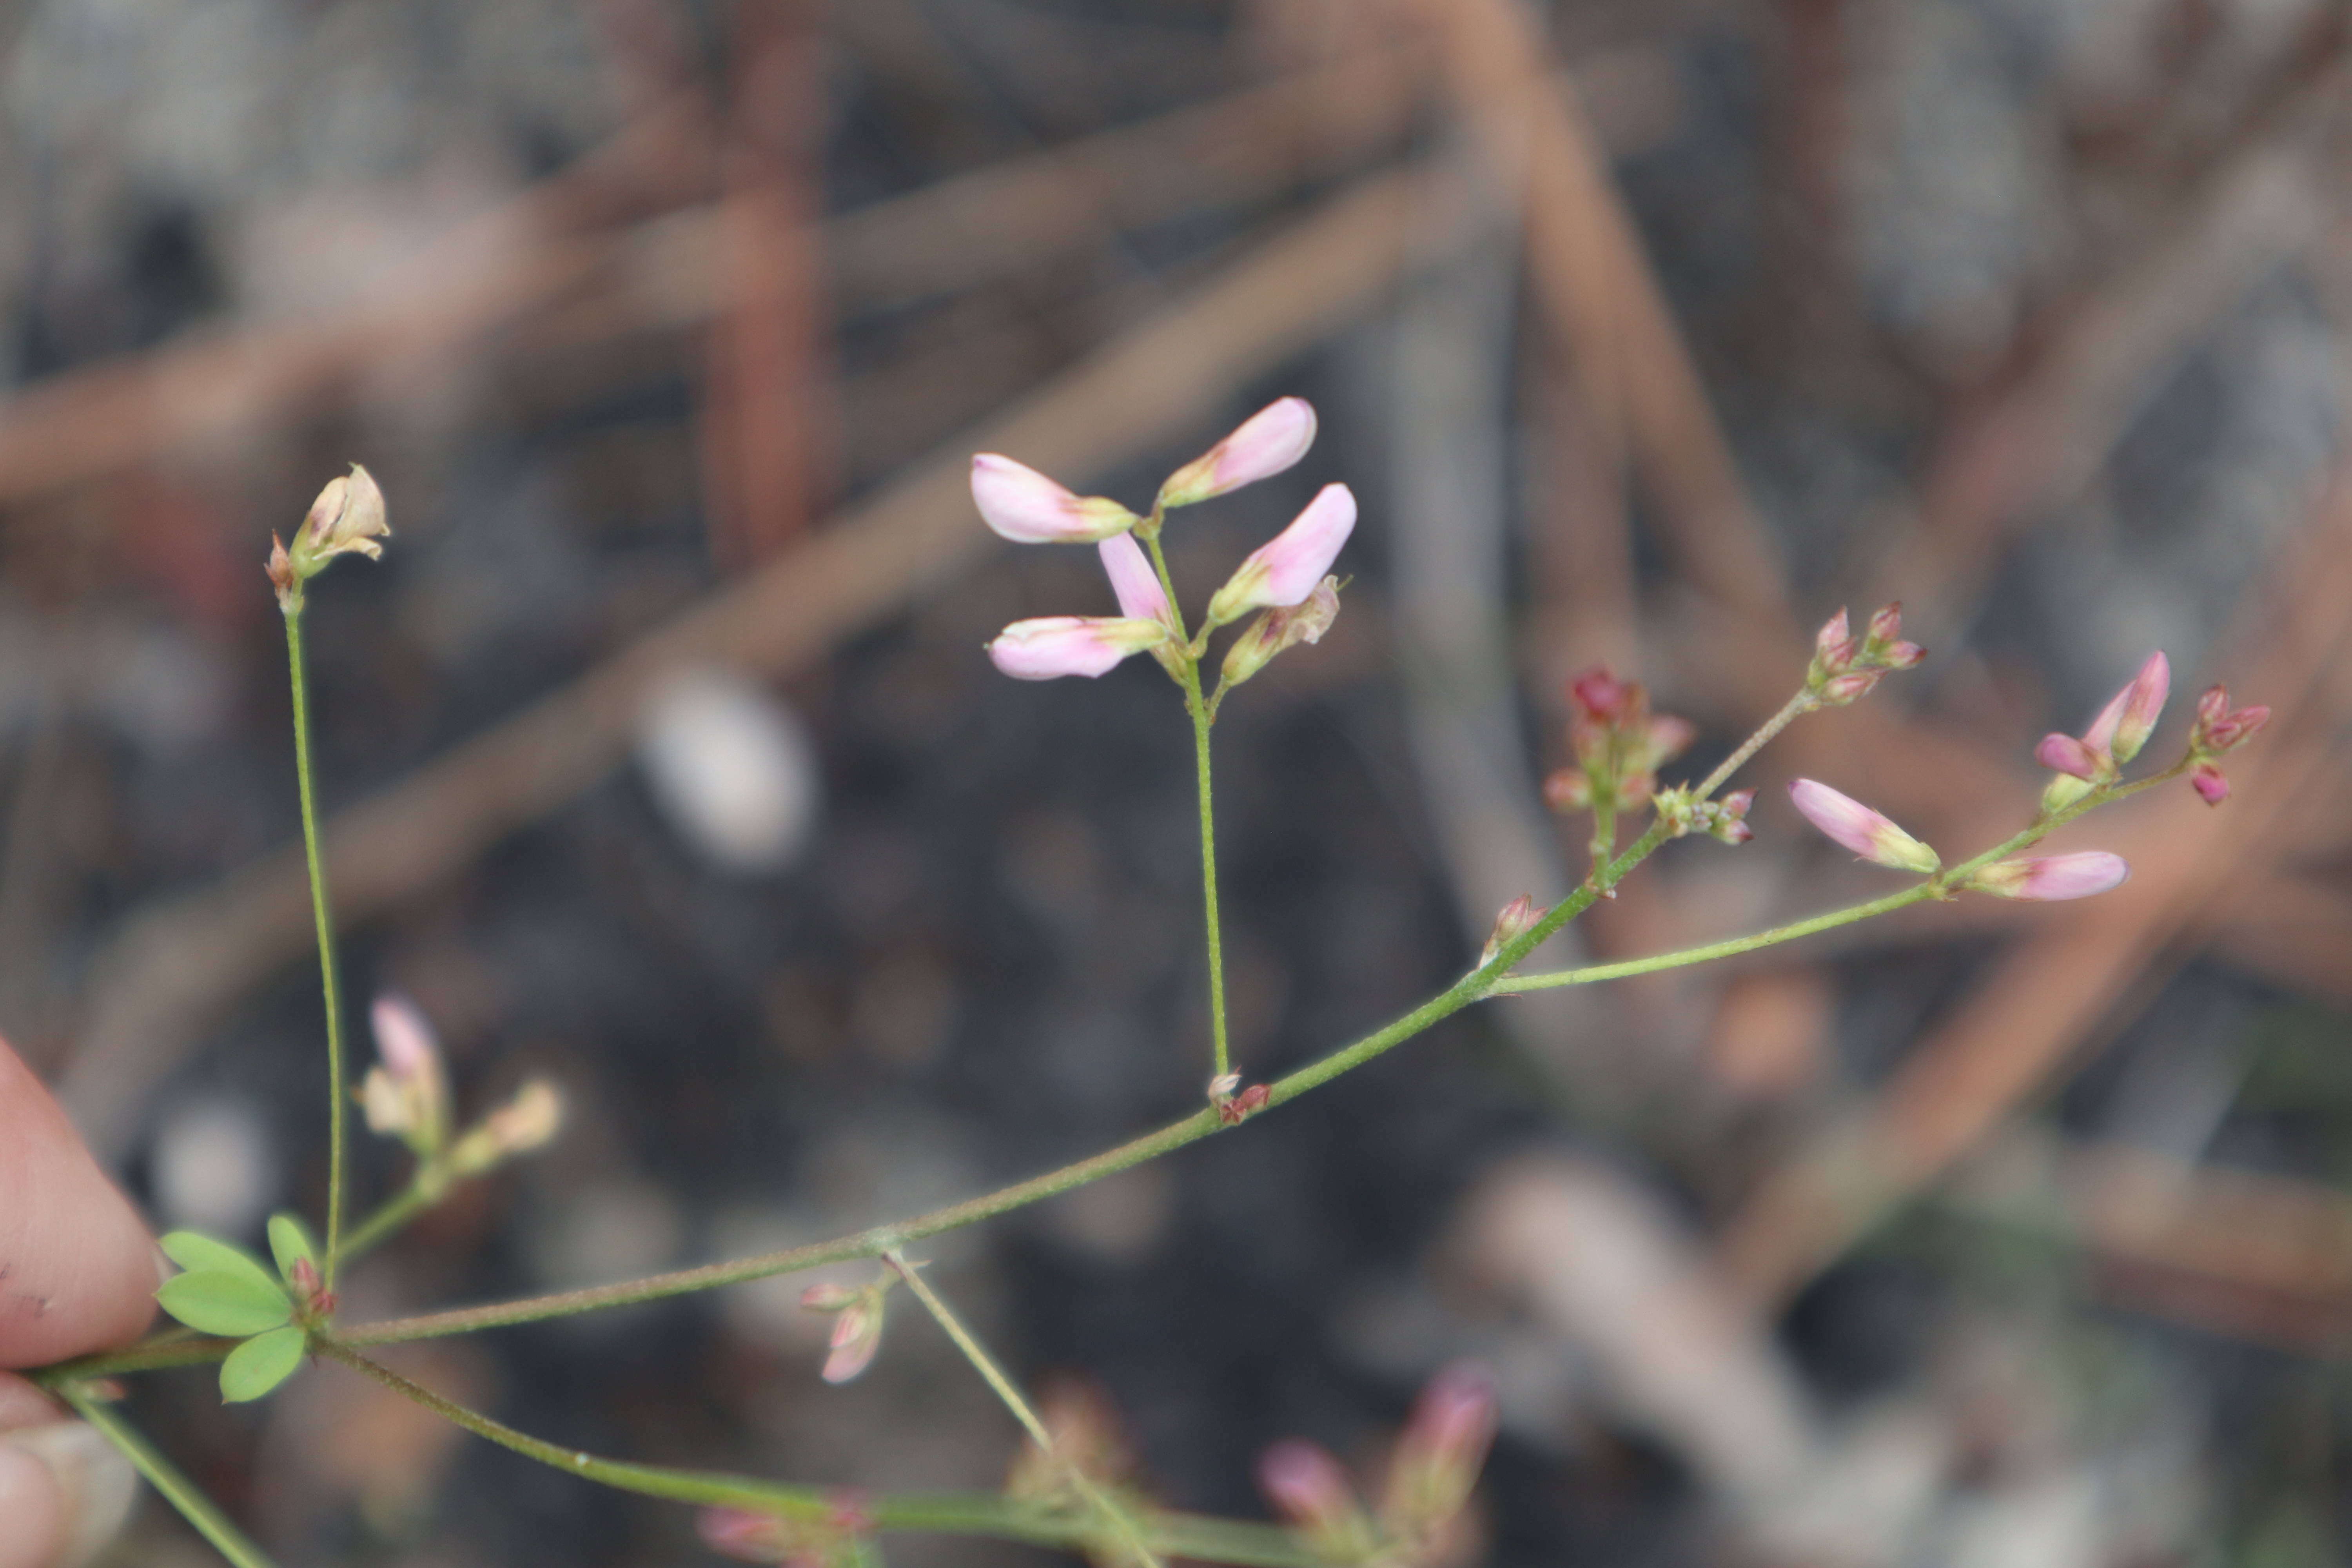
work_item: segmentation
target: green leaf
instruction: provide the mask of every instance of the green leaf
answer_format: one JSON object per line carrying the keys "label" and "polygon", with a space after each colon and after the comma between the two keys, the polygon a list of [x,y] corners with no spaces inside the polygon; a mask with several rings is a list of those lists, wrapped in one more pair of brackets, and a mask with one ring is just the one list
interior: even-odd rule
{"label": "green leaf", "polygon": [[290,1320],[294,1307],[281,1288],[268,1277],[206,1269],[177,1275],[157,1289],[156,1299],[169,1314],[186,1325],[206,1333],[242,1338],[276,1328]]}
{"label": "green leaf", "polygon": [[274,1272],[245,1249],[196,1232],[178,1229],[161,1237],[159,1246],[173,1261],[190,1272],[214,1272],[246,1276],[275,1289],[277,1282]]}
{"label": "green leaf", "polygon": [[306,1347],[306,1331],[299,1327],[289,1325],[253,1337],[232,1352],[220,1367],[219,1381],[225,1403],[249,1402],[268,1394],[293,1373],[300,1364]]}
{"label": "green leaf", "polygon": [[316,1252],[310,1237],[299,1219],[289,1214],[281,1213],[271,1216],[267,1226],[271,1249],[280,1275],[290,1283],[295,1263],[299,1260],[308,1260],[317,1268]]}

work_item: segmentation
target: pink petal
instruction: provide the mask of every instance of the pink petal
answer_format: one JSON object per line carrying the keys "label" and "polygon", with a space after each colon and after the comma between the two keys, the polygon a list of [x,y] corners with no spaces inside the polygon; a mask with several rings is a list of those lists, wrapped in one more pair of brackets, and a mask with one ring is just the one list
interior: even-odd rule
{"label": "pink petal", "polygon": [[2193,788],[2209,805],[2220,805],[2229,797],[2230,785],[2226,777],[2219,768],[2208,763],[2200,766],[2191,773],[2190,781]]}
{"label": "pink petal", "polygon": [[1810,822],[1832,839],[1869,861],[1893,868],[1931,873],[1940,866],[1940,859],[1931,848],[1910,836],[1885,816],[1819,782],[1801,778],[1791,782],[1790,788],[1792,803]]}
{"label": "pink petal", "polygon": [[1105,570],[1112,584],[1122,616],[1173,624],[1172,610],[1156,572],[1130,531],[1101,541],[1097,548]]}
{"label": "pink petal", "polygon": [[1212,601],[1208,616],[1212,624],[1223,625],[1255,608],[1296,605],[1308,597],[1327,573],[1354,529],[1358,504],[1346,484],[1326,486],[1284,531],[1252,553]]}
{"label": "pink petal", "polygon": [[1026,620],[1011,625],[986,647],[998,670],[1015,679],[1039,680],[1066,676],[1099,677],[1125,658],[1168,639],[1167,628],[1156,621],[1125,618],[1059,616]]}
{"label": "pink petal", "polygon": [[388,1071],[395,1079],[411,1080],[422,1074],[438,1071],[439,1055],[432,1030],[416,1008],[404,997],[389,994],[376,998],[370,1016],[379,1053]]}
{"label": "pink petal", "polygon": [[1260,1486],[1280,1514],[1293,1525],[1311,1531],[1343,1526],[1360,1509],[1352,1481],[1339,1462],[1320,1446],[1292,1438],[1274,1445],[1262,1456],[1257,1468]]}
{"label": "pink petal", "polygon": [[2036,748],[2034,757],[2041,765],[2086,781],[2095,779],[2099,773],[2099,759],[2084,742],[2070,735],[2053,732],[2045,736]]}
{"label": "pink petal", "polygon": [[1173,474],[1160,489],[1162,507],[1190,505],[1285,471],[1302,458],[1318,433],[1313,406],[1298,397],[1285,397],[1261,410],[1202,457]]}
{"label": "pink petal", "polygon": [[2151,654],[2131,681],[2113,696],[2084,733],[2082,742],[2094,751],[2126,762],[2142,747],[2168,694],[2169,670],[2166,658],[2159,650]]}
{"label": "pink petal", "polygon": [[1050,479],[1010,458],[995,454],[979,454],[973,458],[971,482],[974,502],[990,529],[1013,542],[1094,542],[1125,531],[1139,521],[1124,508],[1105,498],[1080,498]]}
{"label": "pink petal", "polygon": [[2121,884],[2128,877],[2128,866],[2119,856],[2095,850],[2039,858],[1999,862],[1972,875],[1969,886],[2000,897],[2025,900],[2057,901],[2101,894]]}

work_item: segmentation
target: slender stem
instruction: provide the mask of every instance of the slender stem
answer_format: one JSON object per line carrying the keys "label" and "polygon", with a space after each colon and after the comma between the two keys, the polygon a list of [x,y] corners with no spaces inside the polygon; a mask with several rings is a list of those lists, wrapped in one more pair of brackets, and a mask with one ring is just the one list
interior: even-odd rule
{"label": "slender stem", "polygon": [[446,1186],[432,1190],[419,1178],[350,1229],[335,1256],[341,1262],[351,1262],[382,1244],[446,1194]]}
{"label": "slender stem", "polygon": [[86,1388],[68,1384],[55,1390],[87,1423],[100,1432],[181,1515],[236,1568],[275,1568],[271,1559],[254,1544],[219,1510],[215,1503],[182,1474],[110,1405],[92,1396]]}
{"label": "slender stem", "polygon": [[[845,1500],[824,1490],[726,1474],[616,1461],[545,1442],[428,1390],[331,1336],[313,1342],[320,1352],[469,1432],[541,1464],[609,1488],[688,1504],[737,1508],[836,1529]],[[1089,1523],[1045,1506],[989,1493],[857,1494],[854,1509],[877,1530],[979,1534],[1066,1548],[1082,1548],[1095,1542],[1099,1532]],[[1200,1515],[1155,1515],[1146,1526],[1165,1551],[1192,1560],[1234,1563],[1254,1568],[1315,1568],[1316,1560],[1278,1530]]]}
{"label": "slender stem", "polygon": [[1745,936],[1656,955],[1552,973],[1506,976],[1494,984],[1490,994],[1498,996],[1630,977],[1741,954],[1886,913],[1937,896],[1933,882],[1925,881],[1885,897]]}
{"label": "slender stem", "polygon": [[[1050,1460],[1056,1457],[1053,1436],[1016,1386],[937,1293],[922,1279],[899,1249],[886,1254],[886,1261],[929,1312],[956,1346],[1029,1434],[1042,1456]],[[1076,1462],[1065,1462],[1063,1468],[1076,1489],[1126,1542],[1139,1559],[1150,1568],[1159,1568],[1158,1559],[1141,1538],[1129,1516]]]}
{"label": "slender stem", "polygon": [[1194,732],[1196,757],[1196,784],[1202,846],[1204,922],[1213,1047],[1213,1077],[1222,1078],[1231,1070],[1223,968],[1221,921],[1214,839],[1211,752],[1212,708],[1203,696],[1200,677],[1201,653],[1192,648],[1156,528],[1144,541],[1169,605],[1180,646],[1174,663]]}
{"label": "slender stem", "polygon": [[1797,718],[1815,710],[1819,701],[1810,689],[1801,689],[1783,707],[1718,765],[1694,791],[1693,799],[1703,802],[1711,797],[1734,773]]}
{"label": "slender stem", "polygon": [[340,1249],[347,1159],[347,1100],[341,1027],[342,1012],[333,929],[315,795],[310,720],[301,625],[302,605],[299,595],[284,604],[284,619],[287,630],[301,822],[320,963],[330,1077],[330,1171],[326,1224],[325,1289],[333,1290]]}
{"label": "slender stem", "polygon": [[1594,826],[1590,847],[1591,874],[1597,875],[1606,867],[1615,852],[1616,834],[1616,816],[1613,805],[1595,804],[1593,810]]}

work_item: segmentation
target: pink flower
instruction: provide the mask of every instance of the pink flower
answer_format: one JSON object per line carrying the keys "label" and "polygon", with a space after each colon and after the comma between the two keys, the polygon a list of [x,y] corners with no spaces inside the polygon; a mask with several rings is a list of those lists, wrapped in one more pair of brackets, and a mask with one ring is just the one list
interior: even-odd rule
{"label": "pink flower", "polygon": [[1335,1458],[1319,1446],[1297,1438],[1274,1444],[1261,1458],[1257,1468],[1260,1486],[1283,1519],[1318,1544],[1336,1547],[1369,1533],[1368,1524],[1350,1478]]}
{"label": "pink flower", "polygon": [[1101,541],[1097,547],[1104,568],[1109,578],[1123,617],[1157,621],[1173,627],[1174,614],[1156,572],[1131,533],[1121,533]]}
{"label": "pink flower", "polygon": [[1892,868],[1927,873],[1939,869],[1940,858],[1932,848],[1905,832],[1885,816],[1819,782],[1800,778],[1790,785],[1791,801],[1804,816],[1824,834],[1866,860]]}
{"label": "pink flower", "polygon": [[1971,889],[2008,899],[2047,901],[2065,900],[2104,893],[2121,884],[2128,876],[2128,864],[2113,853],[2091,851],[2044,858],[1997,862],[1973,874],[1966,884]]}
{"label": "pink flower", "polygon": [[1127,617],[1051,616],[1021,621],[1009,626],[986,647],[990,657],[1001,672],[1018,679],[1040,680],[1067,676],[1098,677],[1129,656],[1163,644],[1171,638],[1168,628],[1159,621]]}
{"label": "pink flower", "polygon": [[[2080,738],[2055,732],[2045,736],[2035,749],[2035,759],[2043,765],[2076,780],[2095,784],[2113,779],[2120,763],[2129,762],[2144,746],[2168,696],[2169,668],[2164,653],[2151,652],[2131,681],[2110,699]],[[2054,783],[2045,798],[2045,806],[2055,808],[2077,800],[2084,791]]]}
{"label": "pink flower", "polygon": [[1181,468],[1162,485],[1158,500],[1163,510],[1192,504],[1282,472],[1301,460],[1317,434],[1317,419],[1311,405],[1298,397],[1284,397],[1251,417],[1204,455]]}
{"label": "pink flower", "polygon": [[1482,1368],[1465,1363],[1444,1368],[1424,1389],[1395,1448],[1381,1508],[1382,1522],[1406,1539],[1430,1540],[1438,1537],[1467,1502],[1496,1430],[1496,1399],[1492,1377]]}
{"label": "pink flower", "polygon": [[1010,458],[995,454],[979,454],[972,458],[971,483],[972,497],[987,525],[1000,536],[1015,542],[1095,542],[1125,531],[1141,520],[1108,497],[1080,498],[1050,479]]}
{"label": "pink flower", "polygon": [[1285,531],[1249,556],[1211,600],[1207,619],[1211,626],[1227,624],[1255,608],[1296,605],[1308,597],[1327,573],[1353,530],[1357,517],[1356,500],[1344,483],[1327,485]]}
{"label": "pink flower", "polygon": [[2191,786],[2209,805],[2218,806],[2229,797],[2230,785],[2226,777],[2217,766],[2209,763],[2195,767],[2190,776]]}
{"label": "pink flower", "polygon": [[1534,928],[1541,914],[1530,895],[1523,894],[1507,904],[1499,911],[1479,957],[1477,966],[1482,969],[1493,962],[1504,948]]}
{"label": "pink flower", "polygon": [[450,1098],[446,1071],[431,1028],[414,1005],[399,996],[389,994],[377,998],[372,1012],[372,1022],[382,1065],[369,1069],[360,1087],[359,1097],[366,1124],[375,1133],[401,1138],[420,1158],[430,1159],[441,1153],[448,1131]]}
{"label": "pink flower", "polygon": [[2191,742],[2192,747],[2201,752],[2218,755],[2243,743],[2266,723],[2272,712],[2267,706],[2256,705],[2232,710],[2225,689],[2218,684],[2200,696]]}

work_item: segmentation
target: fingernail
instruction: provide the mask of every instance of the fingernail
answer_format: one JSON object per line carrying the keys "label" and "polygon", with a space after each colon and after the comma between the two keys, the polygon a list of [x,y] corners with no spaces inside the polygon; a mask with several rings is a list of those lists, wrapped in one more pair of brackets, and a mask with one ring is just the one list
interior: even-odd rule
{"label": "fingernail", "polygon": [[[26,1563],[41,1568],[83,1568],[121,1531],[136,1500],[137,1479],[131,1466],[94,1428],[77,1421],[16,1430],[0,1436],[0,1504],[7,1501],[5,1465],[26,1460],[46,1473],[47,1500],[62,1528],[62,1552],[54,1544],[58,1529],[53,1524],[50,1555],[28,1557]],[[5,1507],[0,1507],[0,1518],[14,1518]],[[37,1495],[28,1483],[27,1496]]]}

